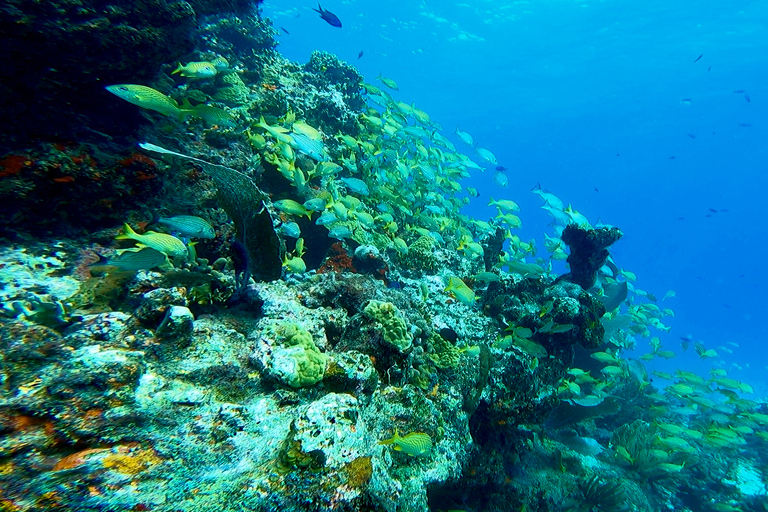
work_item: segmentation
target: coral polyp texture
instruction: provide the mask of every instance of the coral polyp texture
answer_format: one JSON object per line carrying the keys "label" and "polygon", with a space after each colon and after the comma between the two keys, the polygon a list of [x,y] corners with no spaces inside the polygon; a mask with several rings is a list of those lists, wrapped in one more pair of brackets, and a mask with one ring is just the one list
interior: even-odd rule
{"label": "coral polyp texture", "polygon": [[[642,363],[626,353],[645,337],[654,349],[641,360],[675,357],[659,339],[672,312],[634,285],[635,275],[618,267],[610,251],[623,235],[617,228],[596,227],[550,192],[535,189],[556,222],[542,243],[520,238],[524,214],[512,199],[490,200],[499,215],[484,221],[461,211],[478,192],[468,180],[489,165],[499,168],[495,155],[457,127],[455,134],[478,158],[457,150],[437,120],[398,93],[396,80],[381,75],[374,86],[352,65],[327,52],[313,51],[306,64],[289,61],[278,52],[272,22],[258,12],[258,1],[104,3],[10,1],[0,12],[5,63],[0,136],[0,431],[0,509],[11,511],[373,511],[764,510],[768,410],[746,397],[755,390],[718,367],[707,378],[679,369],[667,387],[652,381]],[[697,343],[695,352],[704,360],[717,358],[717,350]]]}

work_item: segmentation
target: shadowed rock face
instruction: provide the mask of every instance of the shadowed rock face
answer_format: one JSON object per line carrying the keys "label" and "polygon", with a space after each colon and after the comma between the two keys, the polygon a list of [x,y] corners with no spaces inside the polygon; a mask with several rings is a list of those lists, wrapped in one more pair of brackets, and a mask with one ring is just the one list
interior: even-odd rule
{"label": "shadowed rock face", "polygon": [[104,100],[109,96],[103,86],[116,83],[150,83],[161,65],[176,60],[194,49],[199,16],[221,12],[250,9],[255,2],[244,0],[197,0],[189,1],[136,0],[125,2],[59,0],[36,2],[8,0],[0,8],[0,45],[4,53],[4,76],[0,89],[0,109],[3,113],[3,122],[0,126],[0,152],[11,151],[34,139],[74,140],[89,133],[86,129],[101,131],[109,125],[111,135],[115,135],[115,116],[129,116],[123,126],[126,134],[134,129],[140,114],[118,103]]}
{"label": "shadowed rock face", "polygon": [[605,264],[609,255],[607,248],[622,237],[623,233],[617,228],[584,229],[572,224],[566,227],[560,238],[569,246],[570,254],[566,261],[570,266],[570,272],[559,278],[579,285],[586,290],[595,285],[598,270]]}

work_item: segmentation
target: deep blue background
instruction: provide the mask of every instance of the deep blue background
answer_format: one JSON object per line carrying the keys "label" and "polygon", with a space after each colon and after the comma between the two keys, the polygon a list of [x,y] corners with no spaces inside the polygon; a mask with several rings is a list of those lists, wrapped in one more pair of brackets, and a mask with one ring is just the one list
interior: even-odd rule
{"label": "deep blue background", "polygon": [[[690,334],[711,349],[733,341],[741,346],[732,355],[720,350],[733,377],[745,379],[766,395],[768,362],[766,240],[768,136],[768,1],[530,1],[396,1],[347,0],[322,4],[342,20],[343,28],[330,27],[311,9],[315,2],[265,2],[264,14],[291,34],[279,34],[280,50],[287,58],[305,63],[313,49],[326,50],[357,66],[371,84],[380,72],[398,82],[400,91],[393,96],[426,110],[450,135],[458,124],[509,168],[509,187],[503,190],[492,182],[493,170],[475,174],[468,183],[481,191],[466,213],[483,219],[496,211],[486,206],[489,195],[514,199],[522,206],[523,238],[543,239],[543,232],[552,233],[538,197],[528,192],[537,182],[586,215],[594,225],[598,219],[621,228],[626,237],[612,248],[617,264],[638,274],[636,286],[662,297],[668,289],[678,294],[660,305],[674,309],[677,317],[665,319],[674,328],[668,333],[658,333],[666,347],[680,353],[679,336]],[[680,358],[660,366],[666,370],[683,367],[705,371],[712,363],[700,364],[692,348]],[[459,148],[472,157],[472,149],[450,136]]]}

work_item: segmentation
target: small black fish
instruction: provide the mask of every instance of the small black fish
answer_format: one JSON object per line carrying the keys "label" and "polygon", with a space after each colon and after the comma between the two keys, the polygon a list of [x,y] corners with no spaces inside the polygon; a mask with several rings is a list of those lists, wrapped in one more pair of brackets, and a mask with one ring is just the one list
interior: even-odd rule
{"label": "small black fish", "polygon": [[737,126],[744,127],[750,127],[753,125],[750,123],[739,123],[739,125]]}
{"label": "small black fish", "polygon": [[452,343],[456,343],[458,339],[458,334],[453,329],[449,327],[445,327],[439,331],[440,336],[446,340]]}
{"label": "small black fish", "polygon": [[320,17],[332,26],[340,28],[343,26],[339,18],[334,14],[329,11],[322,8],[320,4],[318,4],[318,9],[311,9],[320,14]]}
{"label": "small black fish", "polygon": [[674,159],[677,157],[675,156],[670,156],[669,159]]}
{"label": "small black fish", "polygon": [[751,103],[751,99],[750,96],[746,93],[744,93],[744,99],[749,103]]}
{"label": "small black fish", "polygon": [[290,35],[290,32],[286,29],[284,27],[280,27],[280,28],[285,34]]}
{"label": "small black fish", "polygon": [[387,288],[392,289],[400,289],[402,288],[402,284],[400,282],[396,281],[391,281],[387,284]]}
{"label": "small black fish", "polygon": [[599,189],[596,187],[594,187],[594,190],[597,192],[599,192]]}
{"label": "small black fish", "polygon": [[717,213],[719,211],[717,210],[712,208],[708,208],[709,211],[713,213]]}
{"label": "small black fish", "polygon": [[696,138],[696,135],[688,133],[687,135],[691,138],[694,139]]}
{"label": "small black fish", "polygon": [[708,68],[708,72],[711,71],[712,67],[710,65]]}
{"label": "small black fish", "polygon": [[703,54],[700,55],[693,61],[694,63],[699,61],[703,56]]}
{"label": "small black fish", "polygon": [[742,94],[743,94],[747,91],[743,90],[734,90],[733,93]]}
{"label": "small black fish", "polygon": [[500,171],[498,172],[503,172],[507,170],[508,169],[503,166],[499,165],[495,167],[495,170]]}
{"label": "small black fish", "polygon": [[235,292],[230,299],[231,302],[236,302],[242,297],[249,283],[250,275],[250,261],[247,248],[241,241],[235,240],[231,245],[231,256],[234,266],[236,288]]}
{"label": "small black fish", "polygon": [[360,59],[363,55],[363,51],[361,50],[359,53],[357,58]]}

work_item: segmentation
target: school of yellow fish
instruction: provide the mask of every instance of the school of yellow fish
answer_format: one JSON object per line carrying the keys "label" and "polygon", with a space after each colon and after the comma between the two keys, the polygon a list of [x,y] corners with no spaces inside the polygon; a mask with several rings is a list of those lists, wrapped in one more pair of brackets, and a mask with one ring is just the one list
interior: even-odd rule
{"label": "school of yellow fish", "polygon": [[[306,273],[305,243],[295,219],[305,217],[326,228],[330,238],[350,238],[362,244],[387,245],[400,254],[407,254],[413,241],[428,234],[442,248],[451,248],[480,268],[484,251],[481,238],[502,228],[509,246],[491,273],[481,271],[474,276],[447,276],[444,291],[471,308],[476,300],[475,291],[464,282],[467,277],[479,287],[499,279],[498,269],[530,277],[551,271],[553,261],[564,261],[568,255],[559,235],[567,224],[592,227],[587,218],[555,195],[539,187],[532,191],[543,199],[543,208],[552,218],[556,237],[545,236],[546,257],[537,255],[535,241],[523,241],[512,231],[522,226],[515,201],[489,199],[499,214],[489,222],[471,218],[459,212],[478,192],[461,181],[483,167],[459,151],[441,132],[441,127],[417,106],[396,100],[387,91],[370,84],[362,84],[371,107],[359,115],[360,135],[322,133],[290,112],[278,119],[237,123],[244,136],[265,161],[272,163],[294,189],[297,200],[285,199],[272,203],[283,219],[282,234],[297,239],[295,250],[285,255],[284,266],[287,273]],[[695,450],[732,448],[744,445],[751,435],[768,441],[768,415],[756,413],[759,403],[742,397],[753,392],[750,385],[728,377],[727,370],[715,365],[707,378],[680,369],[673,374],[654,373],[656,377],[670,382],[663,392],[648,395],[657,404],[653,408],[655,439],[651,452],[655,465],[665,473],[682,473]],[[634,380],[641,391],[651,382],[642,364],[622,357],[622,350],[634,348],[636,337],[649,339],[650,351],[639,358],[644,361],[675,358],[675,352],[665,348],[651,330],[670,331],[663,319],[674,316],[673,309],[660,307],[655,296],[634,286],[638,276],[611,263],[602,269],[598,282],[603,294],[618,283],[626,286],[625,313],[617,306],[603,317],[609,348],[592,352],[590,357],[602,365],[599,376],[574,366],[558,388],[565,401],[585,407],[597,407],[625,380]],[[186,114],[202,117],[204,111],[181,107],[167,96],[143,86],[110,86],[108,90],[137,105],[182,120]],[[514,347],[529,357],[531,370],[548,355],[545,348],[531,339],[532,331],[511,325],[495,345],[500,348]],[[382,442],[417,457],[430,451],[432,441],[424,434],[413,433],[401,438],[396,431],[393,438]],[[220,63],[191,63],[173,72],[201,80],[231,70]],[[700,358],[719,362],[719,351],[696,343],[695,349]],[[211,107],[224,128],[234,128],[236,117],[216,107]],[[631,465],[637,462],[624,446],[612,446],[617,459]],[[476,154],[486,163],[497,164],[496,156],[485,148],[475,147]],[[550,323],[539,329],[543,332],[566,332],[574,326]],[[455,135],[468,146],[474,146],[473,136],[456,128]],[[182,255],[183,247],[163,248],[157,249],[168,255]],[[394,80],[378,77],[387,88],[399,90]],[[126,227],[126,235],[153,247],[152,243],[139,239]],[[660,302],[675,297],[674,291],[669,291]]]}

